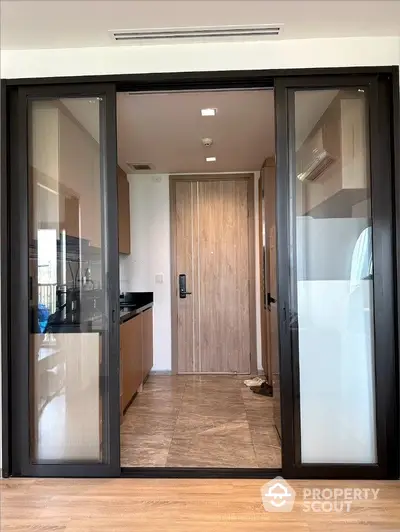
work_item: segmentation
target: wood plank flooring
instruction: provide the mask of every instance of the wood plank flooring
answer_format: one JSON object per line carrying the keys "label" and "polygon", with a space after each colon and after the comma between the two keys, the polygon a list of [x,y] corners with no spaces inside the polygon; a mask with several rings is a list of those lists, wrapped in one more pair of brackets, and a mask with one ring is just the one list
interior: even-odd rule
{"label": "wood plank flooring", "polygon": [[304,512],[301,499],[297,497],[293,511],[289,513],[268,513],[263,509],[260,493],[263,480],[247,480],[97,479],[11,479],[0,481],[1,523],[0,528],[2,532],[62,531],[69,532],[129,532],[137,530],[148,532],[260,531],[283,532],[337,532],[393,532],[400,529],[400,482],[354,481],[292,481],[291,485],[299,495],[305,487],[316,488],[380,488],[376,501],[355,500],[349,513],[314,513]]}
{"label": "wood plank flooring", "polygon": [[148,380],[127,411],[121,426],[121,466],[126,467],[202,467],[281,468],[281,451],[279,438],[273,423],[272,398],[256,395],[242,383],[244,377],[200,375],[158,376],[151,375]]}

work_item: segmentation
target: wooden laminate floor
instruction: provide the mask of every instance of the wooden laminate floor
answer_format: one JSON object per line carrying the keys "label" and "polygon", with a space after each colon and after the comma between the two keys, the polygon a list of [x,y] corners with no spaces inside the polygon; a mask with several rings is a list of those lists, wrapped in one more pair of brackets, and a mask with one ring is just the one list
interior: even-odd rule
{"label": "wooden laminate floor", "polygon": [[129,532],[137,530],[143,532],[203,532],[207,531],[280,532],[381,532],[398,531],[400,527],[400,482],[354,481],[292,481],[291,484],[298,496],[304,488],[380,488],[377,500],[356,500],[348,513],[304,512],[302,497],[297,496],[293,510],[289,513],[268,513],[263,508],[260,494],[263,480],[218,480],[92,479],[13,479],[0,481],[1,523],[0,528],[2,532],[54,531],[63,532]]}
{"label": "wooden laminate floor", "polygon": [[155,376],[151,375],[145,385],[142,392],[138,394],[126,413],[121,428],[121,466],[126,467],[225,467],[248,468],[281,468],[281,452],[279,439],[273,423],[272,398],[256,395],[243,384],[243,377],[227,376]]}

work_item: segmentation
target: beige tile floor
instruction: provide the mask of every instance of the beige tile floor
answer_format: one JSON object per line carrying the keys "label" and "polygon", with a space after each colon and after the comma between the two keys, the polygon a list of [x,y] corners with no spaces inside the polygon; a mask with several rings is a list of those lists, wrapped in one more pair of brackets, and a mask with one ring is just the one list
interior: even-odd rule
{"label": "beige tile floor", "polygon": [[145,385],[142,392],[138,394],[126,413],[121,428],[121,466],[126,467],[203,467],[274,468],[281,467],[281,454],[280,443],[273,423],[272,398],[256,395],[243,384],[243,377],[227,376],[155,376],[151,375]]}

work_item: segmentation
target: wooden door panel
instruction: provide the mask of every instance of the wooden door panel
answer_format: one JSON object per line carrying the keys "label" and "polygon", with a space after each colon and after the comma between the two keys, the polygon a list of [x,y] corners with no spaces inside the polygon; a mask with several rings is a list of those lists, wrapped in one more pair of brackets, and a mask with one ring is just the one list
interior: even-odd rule
{"label": "wooden door panel", "polygon": [[199,313],[200,335],[200,371],[215,373],[250,373],[249,283],[248,214],[247,181],[243,180],[199,181],[199,255],[198,259],[200,274]]}
{"label": "wooden door panel", "polygon": [[249,242],[248,199],[248,179],[225,179],[220,180],[192,180],[175,182],[175,214],[174,232],[176,263],[175,276],[184,273],[187,277],[187,288],[192,294],[183,299],[179,298],[178,283],[176,278],[174,284],[177,312],[177,373],[250,373],[250,344]]}
{"label": "wooden door panel", "polygon": [[129,375],[129,365],[127,359],[129,351],[129,328],[127,323],[125,323],[120,326],[120,348],[121,366],[120,370],[121,374],[122,394],[122,410],[125,409],[129,401],[130,382]]}
{"label": "wooden door panel", "polygon": [[[274,237],[275,237],[276,199],[275,176],[275,161],[273,157],[266,160],[262,173],[264,192],[265,224],[266,248],[266,281],[266,296],[268,299],[268,294],[274,299],[276,299],[276,249]],[[268,347],[266,365],[268,369],[267,373],[271,384],[274,378],[273,375],[274,357],[278,357],[278,353],[274,348],[274,338],[272,338],[274,333],[271,321],[271,305],[267,305],[265,321],[267,336],[267,345]]]}
{"label": "wooden door panel", "polygon": [[267,269],[267,293],[268,291],[275,300],[276,298],[277,289],[276,278],[276,197],[275,170],[275,163],[273,159],[269,159],[268,165],[264,169],[265,204],[266,214],[267,255],[268,266]]}
{"label": "wooden door panel", "polygon": [[269,310],[270,320],[270,329],[271,333],[270,337],[271,343],[271,352],[272,356],[271,360],[272,366],[272,375],[273,397],[273,411],[274,423],[279,434],[281,437],[281,419],[280,396],[280,381],[279,358],[278,322],[278,312],[276,303],[272,303]]}
{"label": "wooden door panel", "polygon": [[195,289],[194,284],[197,273],[197,266],[194,261],[195,255],[194,249],[197,245],[197,241],[195,229],[197,208],[196,203],[196,182],[176,181],[175,186],[175,195],[176,201],[175,205],[176,255],[176,274],[186,274],[187,284],[187,290],[193,293],[184,299],[179,299],[178,282],[175,278],[174,288],[177,301],[177,338],[178,360],[178,373],[190,373],[198,371],[198,357],[196,353],[196,333],[194,325],[196,319],[195,312]]}
{"label": "wooden door panel", "polygon": [[269,334],[267,330],[267,322],[266,295],[266,249],[265,226],[265,212],[264,189],[264,177],[262,171],[258,183],[258,207],[259,229],[259,260],[260,282],[259,307],[260,309],[261,343],[261,351],[262,367],[265,375],[269,383],[271,383],[272,378],[269,366],[268,367],[269,341]]}
{"label": "wooden door panel", "polygon": [[270,303],[267,308],[267,332],[269,339],[268,365],[272,377],[274,422],[280,436],[281,433],[280,385],[279,352],[278,321],[277,301],[277,287],[276,268],[277,260],[276,237],[276,195],[275,162],[272,158],[266,161],[266,165],[263,171],[265,198],[266,226],[267,260],[267,276],[266,281],[267,291],[270,295]]}
{"label": "wooden door panel", "polygon": [[129,367],[131,382],[131,397],[138,391],[142,383],[142,356],[143,358],[142,352],[143,348],[142,343],[142,326],[143,314],[139,314],[138,316],[126,322],[129,326]]}
{"label": "wooden door panel", "polygon": [[142,349],[143,353],[142,360],[142,382],[144,382],[153,366],[153,309],[151,308],[142,313],[142,325],[143,329],[142,333]]}
{"label": "wooden door panel", "polygon": [[142,382],[143,373],[142,364],[142,314],[141,314],[123,323],[120,328],[120,335],[122,366],[122,383],[123,391],[122,396],[123,410],[127,407],[133,396],[139,389]]}

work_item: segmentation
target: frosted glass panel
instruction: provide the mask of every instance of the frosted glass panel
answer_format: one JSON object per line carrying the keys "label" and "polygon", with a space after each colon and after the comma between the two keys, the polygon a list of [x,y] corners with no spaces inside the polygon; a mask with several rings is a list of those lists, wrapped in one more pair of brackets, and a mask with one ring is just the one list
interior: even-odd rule
{"label": "frosted glass panel", "polygon": [[292,326],[298,336],[300,386],[301,463],[376,463],[376,457],[373,327],[373,274],[368,133],[366,98],[364,91],[355,89],[350,91],[338,90],[297,91],[294,95],[294,130],[292,135],[291,194],[292,207],[291,258],[292,280],[291,284]]}

